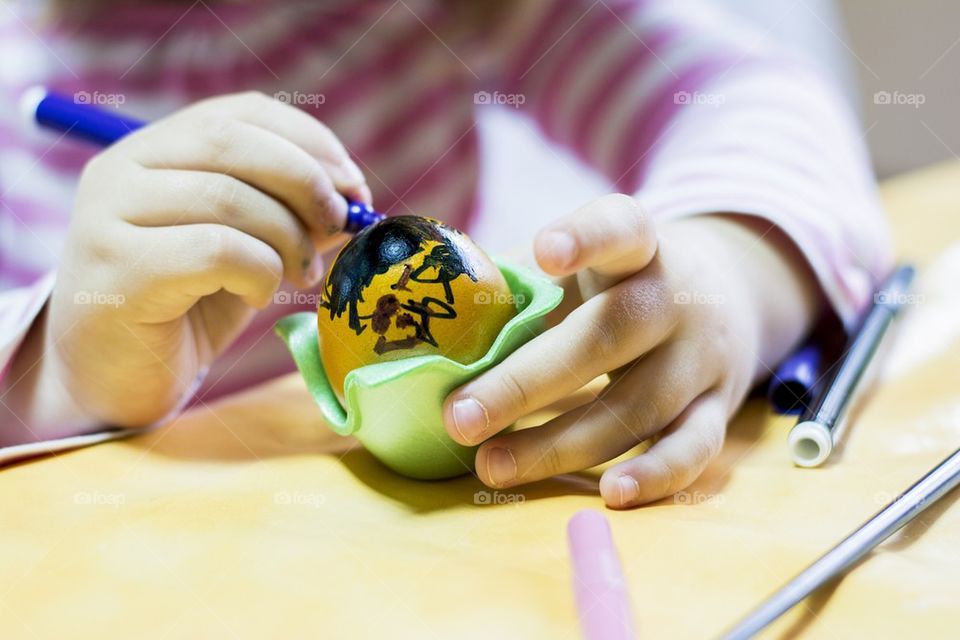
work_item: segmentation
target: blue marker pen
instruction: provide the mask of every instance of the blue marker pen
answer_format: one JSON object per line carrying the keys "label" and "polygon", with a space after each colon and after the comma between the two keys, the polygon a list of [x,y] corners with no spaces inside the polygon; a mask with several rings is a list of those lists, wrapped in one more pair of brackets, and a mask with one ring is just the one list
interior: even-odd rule
{"label": "blue marker pen", "polygon": [[779,414],[798,415],[802,414],[812,402],[816,384],[820,377],[823,355],[820,346],[812,342],[805,345],[790,356],[777,368],[769,383],[767,397],[773,409]]}
{"label": "blue marker pen", "polygon": [[[71,137],[82,139],[101,146],[107,146],[147,124],[146,122],[129,117],[88,104],[82,104],[71,98],[47,91],[39,86],[24,93],[21,105],[27,117],[43,127],[59,131]],[[376,212],[366,204],[347,199],[347,220],[344,230],[349,233],[355,233],[368,226],[385,218],[384,214]]]}

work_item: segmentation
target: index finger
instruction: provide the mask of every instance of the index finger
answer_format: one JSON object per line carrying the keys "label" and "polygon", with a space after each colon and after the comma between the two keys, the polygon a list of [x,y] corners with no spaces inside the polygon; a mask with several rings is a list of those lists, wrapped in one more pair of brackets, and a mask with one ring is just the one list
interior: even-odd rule
{"label": "index finger", "polygon": [[198,103],[191,109],[198,112],[212,112],[227,115],[275,133],[300,147],[323,165],[338,192],[353,199],[372,204],[372,198],[363,173],[349,155],[341,140],[325,125],[319,120],[301,109],[256,91],[252,91],[213,98]]}
{"label": "index finger", "polygon": [[231,176],[280,201],[302,221],[318,249],[337,240],[347,218],[347,205],[342,196],[337,193],[331,179],[320,163],[300,147],[286,139],[264,129],[235,118],[205,115],[171,122],[167,126],[151,125],[121,143],[132,145],[134,160],[147,169],[175,169],[216,173]]}
{"label": "index finger", "polygon": [[519,348],[500,364],[451,393],[445,401],[443,414],[445,427],[450,437],[461,444],[473,445],[497,433],[528,413],[544,407],[572,393],[598,376],[624,365],[650,350],[669,336],[676,323],[676,314],[658,264],[595,296],[573,311],[559,324]]}

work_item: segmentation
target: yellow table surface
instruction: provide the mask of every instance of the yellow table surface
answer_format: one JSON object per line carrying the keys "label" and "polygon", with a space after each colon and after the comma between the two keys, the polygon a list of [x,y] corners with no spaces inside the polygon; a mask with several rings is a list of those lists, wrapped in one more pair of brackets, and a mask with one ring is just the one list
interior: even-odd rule
{"label": "yellow table surface", "polygon": [[[568,518],[580,508],[602,508],[594,475],[559,477],[499,497],[502,504],[477,505],[473,496],[484,488],[473,478],[431,483],[407,480],[388,471],[354,443],[326,432],[298,377],[291,376],[185,414],[168,427],[140,437],[22,463],[0,470],[0,502],[4,523],[0,543],[1,637],[272,637],[576,638],[578,631],[571,591],[565,529]],[[821,470],[803,470],[790,465],[785,442],[792,419],[773,416],[761,401],[750,402],[732,424],[723,453],[682,498],[627,512],[607,512],[620,551],[642,637],[699,638],[717,634],[960,445],[960,293],[960,163],[939,166],[890,181],[884,188],[901,255],[922,265],[919,290],[924,300],[906,315],[880,381],[860,412],[839,455]],[[768,638],[956,637],[960,611],[960,509],[955,492],[877,550],[851,574],[801,604],[768,631]]]}

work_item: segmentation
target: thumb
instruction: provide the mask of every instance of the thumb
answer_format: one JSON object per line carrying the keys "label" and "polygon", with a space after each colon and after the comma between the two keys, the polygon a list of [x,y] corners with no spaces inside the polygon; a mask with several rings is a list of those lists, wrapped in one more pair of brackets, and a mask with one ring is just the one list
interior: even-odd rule
{"label": "thumb", "polygon": [[588,269],[605,280],[617,281],[644,268],[654,257],[657,247],[657,239],[653,223],[635,199],[621,193],[602,197],[581,207],[561,220],[546,227],[537,234],[534,245],[535,256],[541,268],[551,275],[562,276]]}

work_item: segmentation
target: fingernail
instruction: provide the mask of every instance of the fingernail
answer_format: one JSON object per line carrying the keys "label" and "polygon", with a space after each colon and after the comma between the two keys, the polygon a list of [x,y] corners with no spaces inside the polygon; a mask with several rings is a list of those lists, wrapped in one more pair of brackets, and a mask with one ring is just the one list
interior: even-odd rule
{"label": "fingernail", "polygon": [[545,249],[558,266],[562,268],[566,267],[572,263],[576,257],[576,245],[573,239],[569,234],[558,231],[550,231],[541,236],[541,241]]}
{"label": "fingernail", "polygon": [[617,484],[619,491],[620,505],[623,506],[628,504],[638,496],[640,490],[638,482],[633,477],[626,475],[620,475]]}
{"label": "fingernail", "polygon": [[452,410],[454,425],[458,433],[464,442],[471,443],[485,432],[489,423],[487,411],[475,398],[467,396],[454,402]]}
{"label": "fingernail", "polygon": [[486,457],[486,469],[488,478],[493,485],[502,486],[510,482],[516,477],[517,471],[517,466],[516,461],[511,451],[503,448],[496,447],[489,450]]}

